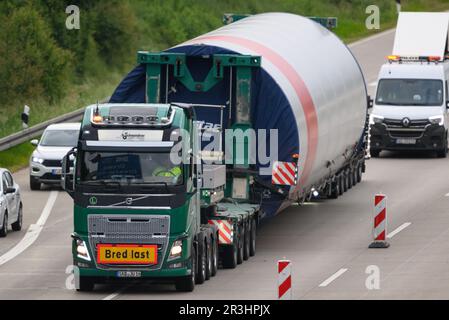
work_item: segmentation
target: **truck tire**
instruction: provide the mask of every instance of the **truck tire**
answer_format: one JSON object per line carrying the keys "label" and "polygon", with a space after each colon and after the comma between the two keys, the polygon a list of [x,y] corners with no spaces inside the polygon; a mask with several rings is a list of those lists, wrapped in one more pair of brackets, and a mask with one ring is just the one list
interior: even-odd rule
{"label": "truck tire", "polygon": [[375,158],[379,157],[381,150],[379,149],[370,149],[370,153],[371,157]]}
{"label": "truck tire", "polygon": [[176,280],[175,285],[177,291],[182,292],[191,292],[194,290],[196,281],[196,251],[194,247],[192,245],[191,262],[191,271],[192,269],[191,275]]}
{"label": "truck tire", "polygon": [[329,197],[331,199],[337,199],[340,193],[339,186],[339,182],[337,177],[334,181],[330,183],[331,187],[331,191]]}
{"label": "truck tire", "polygon": [[339,191],[339,196],[341,196],[344,192],[344,185],[343,176],[341,173],[338,177]]}
{"label": "truck tire", "polygon": [[2,228],[0,230],[0,237],[4,238],[5,237],[7,236],[8,230],[8,215],[6,211],[4,214],[2,225]]}
{"label": "truck tire", "polygon": [[254,216],[251,220],[251,224],[250,241],[250,256],[254,256],[256,253],[256,246],[257,228],[257,222],[255,217]]}
{"label": "truck tire", "polygon": [[244,260],[243,258],[244,254],[244,241],[246,232],[245,227],[243,224],[239,227],[238,249],[237,265],[238,264],[242,264]]}
{"label": "truck tire", "polygon": [[363,164],[361,163],[360,162],[357,168],[357,181],[359,184],[362,180],[363,168]]}
{"label": "truck tire", "polygon": [[89,292],[93,291],[95,284],[94,280],[90,277],[82,276],[80,276],[79,281],[79,287],[77,290],[77,291],[82,292]]}
{"label": "truck tire", "polygon": [[18,216],[17,221],[12,224],[12,230],[15,231],[20,231],[22,229],[23,213],[23,207],[21,202],[20,204],[18,214]]}
{"label": "truck tire", "polygon": [[223,249],[222,259],[222,263],[224,268],[232,269],[236,268],[237,264],[238,246],[234,243],[235,244],[225,246]]}
{"label": "truck tire", "polygon": [[39,180],[31,176],[30,177],[30,189],[34,191],[42,189],[41,188],[41,184]]}
{"label": "truck tire", "polygon": [[250,256],[250,251],[251,225],[249,221],[246,223],[246,227],[245,230],[246,230],[244,238],[244,247],[243,256],[243,260],[248,260]]}
{"label": "truck tire", "polygon": [[212,255],[212,242],[209,237],[208,239],[205,240],[206,251],[206,269],[205,280],[209,280],[211,278],[212,270],[213,266],[212,265],[213,256]]}
{"label": "truck tire", "polygon": [[207,249],[204,242],[203,243],[199,243],[198,248],[198,260],[197,258],[198,264],[197,269],[196,284],[202,284],[205,282],[206,278],[207,260],[206,251]]}
{"label": "truck tire", "polygon": [[216,235],[211,239],[212,247],[212,267],[211,276],[213,277],[217,274],[218,268],[219,259],[218,254],[219,256],[218,241],[218,235]]}
{"label": "truck tire", "polygon": [[353,173],[352,169],[348,169],[347,174],[348,186],[348,190],[352,188],[354,184],[353,177]]}

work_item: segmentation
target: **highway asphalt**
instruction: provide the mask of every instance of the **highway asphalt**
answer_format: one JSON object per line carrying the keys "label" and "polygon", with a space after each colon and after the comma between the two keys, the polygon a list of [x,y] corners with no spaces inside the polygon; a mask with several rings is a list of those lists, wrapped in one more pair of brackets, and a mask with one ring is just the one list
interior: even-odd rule
{"label": "highway asphalt", "polygon": [[[197,287],[193,293],[176,293],[173,286],[142,283],[98,285],[94,293],[78,293],[74,291],[71,264],[72,201],[69,196],[57,188],[38,191],[29,191],[27,169],[13,175],[22,188],[24,207],[24,231],[9,234],[7,238],[0,240],[0,299],[251,299],[275,299],[277,291],[276,260],[286,258],[292,261],[293,299],[449,299],[449,159],[439,159],[432,155],[417,153],[382,153],[380,158],[369,160],[362,182],[337,199],[312,202],[301,206],[293,206],[263,225],[258,235],[257,255],[234,270],[220,270],[215,278]],[[389,31],[349,46],[363,68],[369,90],[373,92],[378,70],[391,50],[394,32]],[[388,233],[394,236],[388,240],[391,245],[389,249],[368,249],[372,237],[373,211],[373,195],[380,192],[387,195]],[[378,287],[373,279],[372,270],[380,274]]]}

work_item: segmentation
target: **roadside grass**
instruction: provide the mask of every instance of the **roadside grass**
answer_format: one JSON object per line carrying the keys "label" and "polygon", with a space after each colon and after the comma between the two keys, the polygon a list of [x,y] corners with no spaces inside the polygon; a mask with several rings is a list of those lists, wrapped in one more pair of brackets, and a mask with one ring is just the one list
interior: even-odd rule
{"label": "roadside grass", "polygon": [[19,145],[13,147],[7,150],[0,151],[0,168],[6,168],[13,172],[14,172],[27,167],[29,162],[29,159],[32,153],[35,148],[30,142],[26,142]]}

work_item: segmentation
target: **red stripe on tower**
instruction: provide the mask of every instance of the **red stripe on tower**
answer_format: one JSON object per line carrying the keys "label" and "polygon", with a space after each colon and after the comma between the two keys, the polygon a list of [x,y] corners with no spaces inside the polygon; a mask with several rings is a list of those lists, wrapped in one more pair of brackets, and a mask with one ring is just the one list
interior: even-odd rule
{"label": "red stripe on tower", "polygon": [[376,194],[374,198],[374,216],[373,235],[374,241],[370,244],[369,248],[388,248],[389,244],[386,240],[387,219],[386,202],[386,196],[382,194]]}
{"label": "red stripe on tower", "polygon": [[292,285],[291,276],[291,262],[288,260],[279,260],[277,264],[278,264],[278,299],[283,300],[291,300],[292,298],[292,294],[291,283]]}

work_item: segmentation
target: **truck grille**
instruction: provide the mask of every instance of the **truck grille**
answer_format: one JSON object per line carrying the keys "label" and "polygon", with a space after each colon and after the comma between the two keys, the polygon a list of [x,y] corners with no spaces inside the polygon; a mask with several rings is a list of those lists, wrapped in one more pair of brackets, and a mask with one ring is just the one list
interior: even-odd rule
{"label": "truck grille", "polygon": [[88,231],[89,241],[94,254],[93,260],[97,261],[97,244],[156,244],[158,247],[158,264],[152,265],[140,265],[136,266],[128,265],[112,265],[96,264],[101,269],[110,269],[123,267],[132,268],[159,269],[163,261],[160,257],[164,257],[168,246],[170,223],[170,216],[127,215],[88,215]]}

